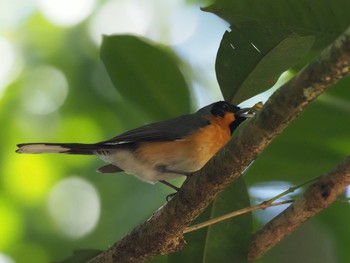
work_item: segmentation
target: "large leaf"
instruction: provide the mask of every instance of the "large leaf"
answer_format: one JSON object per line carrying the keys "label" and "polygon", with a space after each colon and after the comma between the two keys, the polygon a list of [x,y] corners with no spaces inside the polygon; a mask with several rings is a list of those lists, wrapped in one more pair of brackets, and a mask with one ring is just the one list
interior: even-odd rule
{"label": "large leaf", "polygon": [[203,10],[212,12],[223,18],[233,24],[238,25],[244,22],[253,21],[257,22],[268,21],[282,24],[292,31],[298,33],[316,35],[318,42],[322,46],[330,42],[346,29],[350,22],[349,9],[350,11],[350,1],[346,0],[297,0],[293,1],[287,0],[266,0],[262,1],[248,0],[216,0],[213,4]]}
{"label": "large leaf", "polygon": [[313,36],[308,36],[304,37],[291,32],[278,24],[266,23],[244,23],[239,28],[231,26],[231,30],[225,33],[221,42],[216,61],[216,72],[218,81],[222,92],[225,99],[237,104],[270,88],[284,71],[296,64],[309,50],[313,43]]}
{"label": "large leaf", "polygon": [[[183,262],[191,262],[195,263],[200,262],[206,263],[217,262],[235,262],[240,263],[247,262],[247,255],[252,229],[252,222],[250,213],[245,215],[227,220],[203,229],[190,233],[185,236],[187,244],[183,250],[178,253],[169,255],[168,262],[172,263]],[[227,188],[206,210],[194,223],[201,222],[239,209],[250,205],[249,199],[246,186],[243,177],[241,177]]]}
{"label": "large leaf", "polygon": [[129,35],[114,35],[110,36],[104,36],[101,51],[101,58],[114,85],[123,97],[135,103],[146,112],[158,118],[165,118],[181,114],[188,113],[190,109],[189,96],[189,90],[185,79],[180,70],[174,55],[164,48],[138,37]]}

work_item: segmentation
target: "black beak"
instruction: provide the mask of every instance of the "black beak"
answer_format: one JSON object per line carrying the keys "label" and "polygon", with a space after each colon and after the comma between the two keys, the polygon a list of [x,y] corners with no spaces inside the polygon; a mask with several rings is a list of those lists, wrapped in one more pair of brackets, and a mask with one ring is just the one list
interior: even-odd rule
{"label": "black beak", "polygon": [[248,118],[252,118],[254,115],[254,113],[252,113],[248,112],[252,109],[250,108],[243,108],[235,112],[235,115],[239,117]]}

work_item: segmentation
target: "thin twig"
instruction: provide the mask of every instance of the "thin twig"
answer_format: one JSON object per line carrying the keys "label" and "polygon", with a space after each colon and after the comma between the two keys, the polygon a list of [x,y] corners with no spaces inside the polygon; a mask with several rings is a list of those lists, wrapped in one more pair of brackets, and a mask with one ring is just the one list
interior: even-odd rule
{"label": "thin twig", "polygon": [[260,203],[260,204],[253,206],[237,210],[230,213],[228,213],[219,217],[197,224],[186,228],[183,233],[187,233],[206,227],[220,222],[240,215],[257,210],[280,205],[287,204],[294,202],[294,200],[286,200],[282,201],[273,203],[268,201]]}
{"label": "thin twig", "polygon": [[316,178],[311,179],[303,182],[297,185],[293,186],[292,186],[283,192],[279,194],[265,202],[271,203],[286,195],[290,193],[292,193],[298,189],[312,182],[313,182],[319,178],[320,177],[316,177]]}
{"label": "thin twig", "polygon": [[257,205],[245,208],[231,212],[226,214],[206,221],[186,228],[183,233],[187,233],[206,227],[220,222],[249,212],[274,206],[276,206],[293,202],[293,200],[290,200],[273,203],[274,202],[280,198],[288,194],[293,192],[299,188],[300,188],[314,181],[320,177],[318,177],[306,181],[299,184],[291,187],[279,194],[268,200],[261,203]]}

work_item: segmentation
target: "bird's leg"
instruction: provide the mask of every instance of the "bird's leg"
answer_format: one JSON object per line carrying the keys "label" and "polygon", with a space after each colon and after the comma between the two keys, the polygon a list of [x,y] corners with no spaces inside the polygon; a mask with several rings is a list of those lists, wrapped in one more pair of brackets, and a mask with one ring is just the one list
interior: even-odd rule
{"label": "bird's leg", "polygon": [[[193,174],[193,172],[176,171],[176,170],[167,169],[165,165],[160,165],[162,166],[158,166],[157,168],[160,173],[177,174],[186,176],[188,178],[192,176]],[[158,181],[170,187],[176,191],[175,193],[170,194],[166,197],[166,201],[168,201],[181,189],[164,180],[162,180]]]}
{"label": "bird's leg", "polygon": [[193,175],[193,172],[177,171],[178,170],[167,169],[165,165],[161,165],[157,167],[158,171],[161,173],[176,174],[183,175],[187,177],[189,177]]}
{"label": "bird's leg", "polygon": [[184,174],[187,178],[192,177],[192,175],[195,173],[193,172],[185,172]]}
{"label": "bird's leg", "polygon": [[164,180],[160,180],[159,182],[170,187],[176,191],[175,193],[172,193],[166,196],[166,200],[167,202],[181,189],[168,182]]}
{"label": "bird's leg", "polygon": [[170,187],[176,191],[176,192],[180,190],[181,189],[172,184],[164,180],[160,180],[159,182],[164,184],[165,185],[169,186]]}

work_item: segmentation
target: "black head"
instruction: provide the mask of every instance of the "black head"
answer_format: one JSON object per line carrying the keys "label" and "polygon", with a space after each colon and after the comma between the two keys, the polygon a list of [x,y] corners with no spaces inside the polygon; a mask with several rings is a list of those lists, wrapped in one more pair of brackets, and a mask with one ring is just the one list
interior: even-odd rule
{"label": "black head", "polygon": [[227,112],[235,113],[236,112],[241,109],[237,106],[236,106],[224,101],[218,101],[220,102],[213,103],[211,106],[211,114],[212,114],[217,117],[224,117]]}
{"label": "black head", "polygon": [[232,122],[229,125],[231,132],[231,133],[245,120],[249,117],[252,117],[246,114],[245,113],[250,109],[241,109],[240,107],[236,106],[224,101],[218,101],[220,102],[213,103],[211,106],[211,114],[215,116],[216,117],[220,117],[224,118],[227,113],[233,113],[234,117]]}

